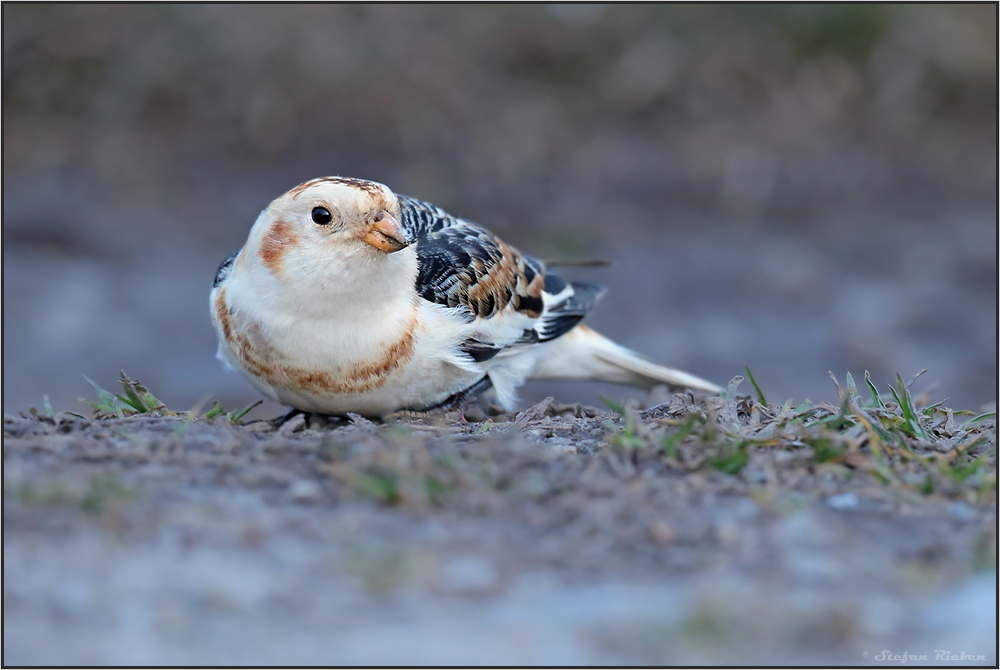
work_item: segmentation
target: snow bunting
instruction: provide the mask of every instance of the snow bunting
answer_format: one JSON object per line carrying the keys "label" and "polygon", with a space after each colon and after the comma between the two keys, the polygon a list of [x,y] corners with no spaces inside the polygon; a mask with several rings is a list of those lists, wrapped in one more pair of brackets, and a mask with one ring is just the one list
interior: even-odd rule
{"label": "snow bunting", "polygon": [[211,313],[220,342],[219,358],[243,373],[264,396],[302,411],[338,415],[350,412],[379,417],[398,411],[435,408],[492,387],[503,408],[514,409],[517,389],[527,379],[596,380],[648,388],[661,384],[714,393],[720,388],[693,375],[653,363],[578,323],[593,306],[601,290],[589,284],[564,281],[541,262],[509,246],[480,225],[453,216],[431,204],[395,193],[381,183],[329,176],[304,182],[273,201],[258,217],[243,248],[229,256],[218,269],[211,295]]}

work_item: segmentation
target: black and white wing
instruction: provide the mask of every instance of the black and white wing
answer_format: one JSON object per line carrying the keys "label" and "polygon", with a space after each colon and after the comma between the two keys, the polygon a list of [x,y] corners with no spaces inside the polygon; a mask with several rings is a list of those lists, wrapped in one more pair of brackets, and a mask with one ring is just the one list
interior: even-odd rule
{"label": "black and white wing", "polygon": [[463,343],[460,347],[478,363],[524,346],[555,339],[572,329],[593,306],[602,289],[588,284],[565,281],[547,269],[542,262],[518,251],[476,224],[452,216],[434,205],[404,196],[398,196],[401,208],[401,223],[412,241],[417,254],[419,271],[416,283],[417,293],[427,301],[452,308],[476,325],[474,336]]}

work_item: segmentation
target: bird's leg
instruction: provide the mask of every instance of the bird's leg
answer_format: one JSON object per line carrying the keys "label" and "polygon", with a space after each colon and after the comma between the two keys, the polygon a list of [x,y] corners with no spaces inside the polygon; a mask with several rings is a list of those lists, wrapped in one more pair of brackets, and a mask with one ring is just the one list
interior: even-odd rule
{"label": "bird's leg", "polygon": [[302,415],[304,419],[303,428],[313,428],[344,424],[351,420],[347,417],[338,415],[329,415],[320,413],[308,412],[294,408],[284,414],[268,421],[275,430],[282,427],[297,416]]}
{"label": "bird's leg", "polygon": [[273,428],[276,429],[282,426],[295,417],[301,414],[304,415],[307,423],[311,415],[308,413],[296,408],[293,408],[284,414],[278,417],[269,420]]}
{"label": "bird's leg", "polygon": [[439,404],[421,411],[400,410],[391,414],[387,417],[397,417],[426,418],[433,416],[457,411],[462,422],[467,423],[464,413],[470,401],[493,386],[489,376],[484,376],[481,380],[464,390],[454,394]]}
{"label": "bird's leg", "polygon": [[493,384],[489,376],[484,376],[483,378],[468,388],[451,396],[440,404],[428,410],[433,411],[437,410],[447,412],[458,410],[464,422],[464,412],[470,401],[493,386]]}

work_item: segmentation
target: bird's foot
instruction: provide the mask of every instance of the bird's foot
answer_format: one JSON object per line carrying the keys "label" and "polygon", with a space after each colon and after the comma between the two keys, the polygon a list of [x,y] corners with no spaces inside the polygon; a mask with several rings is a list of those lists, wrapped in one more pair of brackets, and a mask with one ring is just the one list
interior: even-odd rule
{"label": "bird's foot", "polygon": [[310,414],[301,410],[293,408],[284,414],[275,418],[268,420],[272,427],[276,430],[283,426],[296,417],[302,414],[307,422],[310,417]]}
{"label": "bird's foot", "polygon": [[293,408],[281,416],[268,420],[268,422],[274,430],[279,430],[283,432],[296,432],[304,428],[315,429],[335,425],[344,424],[349,421],[348,417],[309,412]]}
{"label": "bird's foot", "polygon": [[386,416],[385,419],[412,418],[432,419],[436,417],[445,417],[450,414],[457,412],[459,421],[463,423],[468,423],[465,416],[469,403],[482,393],[492,387],[492,380],[487,376],[468,388],[452,395],[439,404],[424,410],[400,410]]}

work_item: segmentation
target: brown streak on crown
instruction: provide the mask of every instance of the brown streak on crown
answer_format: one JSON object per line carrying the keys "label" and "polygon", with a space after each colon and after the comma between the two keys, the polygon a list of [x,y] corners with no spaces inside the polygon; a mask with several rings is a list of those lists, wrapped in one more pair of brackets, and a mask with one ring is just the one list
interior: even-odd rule
{"label": "brown streak on crown", "polygon": [[307,181],[292,189],[287,194],[294,199],[311,187],[318,184],[323,183],[339,184],[360,190],[374,196],[383,194],[383,190],[381,186],[374,182],[354,178],[336,177],[322,177]]}
{"label": "brown streak on crown", "polygon": [[295,187],[288,192],[288,195],[293,199],[297,198],[303,192],[315,184],[324,180],[322,179],[314,179],[305,182]]}
{"label": "brown streak on crown", "polygon": [[[323,177],[308,181],[290,190],[286,195],[296,199],[311,187],[324,183],[341,185],[358,191],[369,197],[369,202],[361,201],[354,203],[355,210],[350,206],[341,213],[349,217],[356,214],[366,217],[368,224],[381,212],[387,211],[398,217],[400,213],[398,204],[393,197],[387,195],[387,189],[378,183],[354,178],[336,177]],[[326,205],[336,207],[338,203],[330,202]]]}
{"label": "brown streak on crown", "polygon": [[378,194],[382,195],[382,189],[380,185],[374,182],[359,179],[335,177],[327,179],[332,183],[336,183],[340,184],[363,191],[372,195]]}

